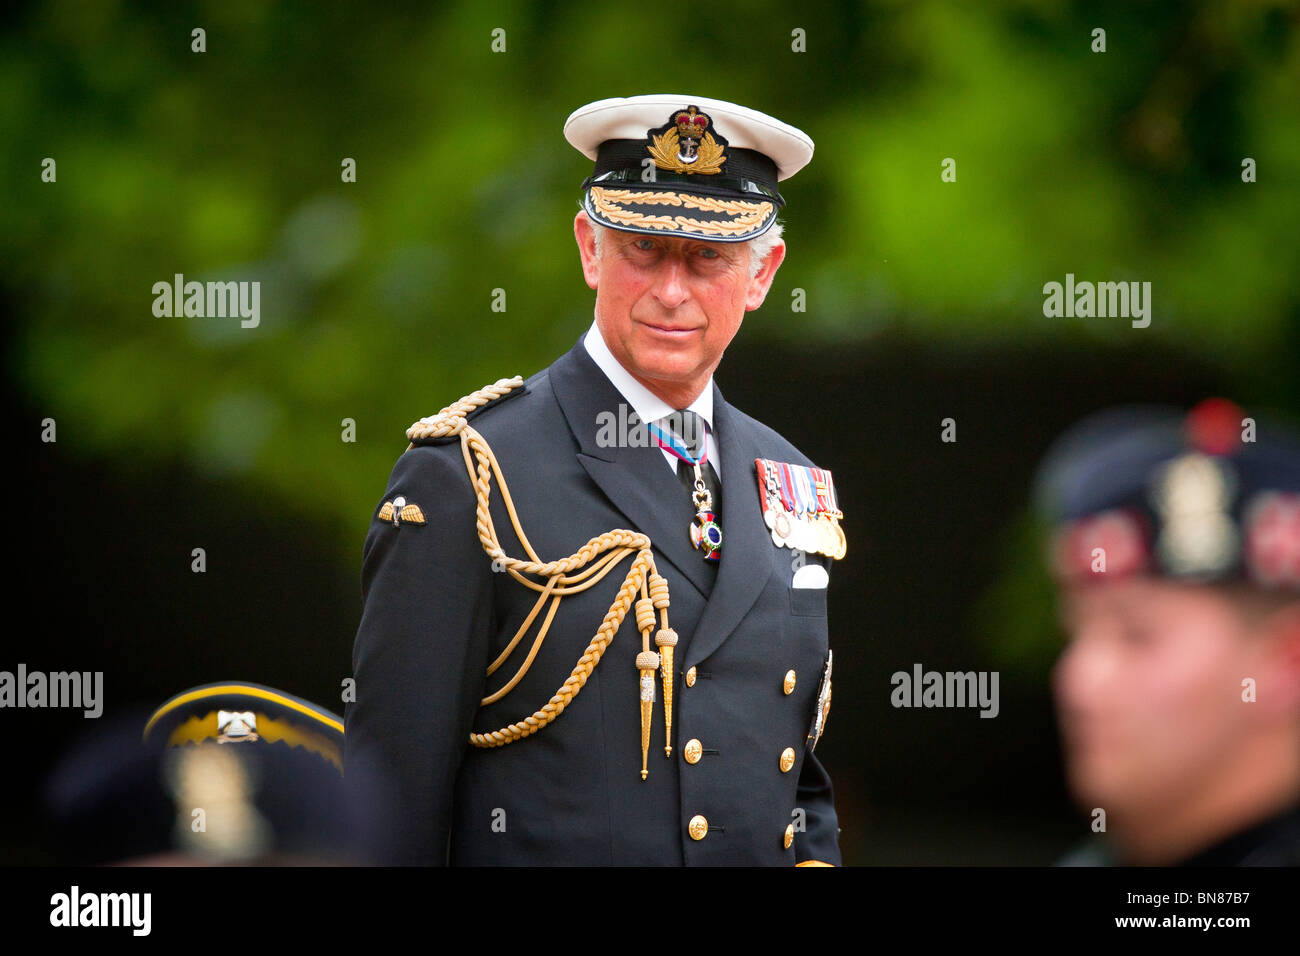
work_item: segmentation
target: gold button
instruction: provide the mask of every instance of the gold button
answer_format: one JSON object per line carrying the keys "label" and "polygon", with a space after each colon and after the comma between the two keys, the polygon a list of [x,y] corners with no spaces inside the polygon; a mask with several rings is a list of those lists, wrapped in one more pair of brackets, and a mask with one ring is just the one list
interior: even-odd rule
{"label": "gold button", "polygon": [[696,667],[692,666],[687,671],[685,675],[685,682],[688,687],[694,686],[696,679],[696,673],[697,675]]}
{"label": "gold button", "polygon": [[781,753],[780,760],[780,768],[783,773],[790,771],[795,762],[795,752],[793,748],[788,747]]}
{"label": "gold button", "polygon": [[[708,823],[706,818],[702,815],[695,815],[689,822],[688,831],[691,838],[697,841],[704,839],[708,830]],[[792,838],[792,828],[790,832]]]}
{"label": "gold button", "polygon": [[784,834],[784,848],[789,849],[792,844],[794,837],[794,826],[792,822],[787,827]]}
{"label": "gold button", "polygon": [[684,745],[684,758],[690,764],[694,764],[698,763],[702,755],[702,743],[697,739],[692,738]]}
{"label": "gold button", "polygon": [[783,683],[783,690],[786,695],[792,694],[796,681],[796,672],[792,669],[786,672]]}

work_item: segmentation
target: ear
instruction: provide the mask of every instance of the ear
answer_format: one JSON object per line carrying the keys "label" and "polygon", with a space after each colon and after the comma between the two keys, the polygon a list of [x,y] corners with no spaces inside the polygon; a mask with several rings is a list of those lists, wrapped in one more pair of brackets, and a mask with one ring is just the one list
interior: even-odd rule
{"label": "ear", "polygon": [[593,290],[598,289],[599,269],[599,260],[597,256],[595,242],[595,231],[585,211],[581,210],[575,215],[574,230],[580,256],[584,278],[589,287]]}
{"label": "ear", "polygon": [[779,240],[772,248],[759,271],[750,281],[746,297],[745,307],[746,311],[753,311],[762,305],[778,270],[785,256],[786,248],[783,240]]}

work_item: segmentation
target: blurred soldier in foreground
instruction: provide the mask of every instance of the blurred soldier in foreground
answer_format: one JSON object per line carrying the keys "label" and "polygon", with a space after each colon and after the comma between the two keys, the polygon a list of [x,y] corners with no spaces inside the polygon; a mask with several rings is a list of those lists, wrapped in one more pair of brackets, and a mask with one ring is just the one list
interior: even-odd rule
{"label": "blurred soldier in foreground", "polygon": [[366,862],[364,822],[347,802],[341,776],[342,721],[335,715],[291,695],[256,684],[227,682],[194,688],[173,697],[154,712],[110,719],[70,750],[47,781],[45,800],[55,862],[68,864],[183,865],[315,865]]}
{"label": "blurred soldier in foreground", "polygon": [[1158,409],[1128,408],[1100,414],[1071,430],[1048,455],[1039,477],[1040,502],[1053,523],[1052,562],[1060,585],[1061,611],[1069,641],[1054,670],[1054,685],[1070,788],[1078,805],[1090,815],[1097,835],[1063,862],[1067,865],[1300,865],[1300,445],[1291,434],[1255,421],[1226,401],[1209,399],[1186,416]]}

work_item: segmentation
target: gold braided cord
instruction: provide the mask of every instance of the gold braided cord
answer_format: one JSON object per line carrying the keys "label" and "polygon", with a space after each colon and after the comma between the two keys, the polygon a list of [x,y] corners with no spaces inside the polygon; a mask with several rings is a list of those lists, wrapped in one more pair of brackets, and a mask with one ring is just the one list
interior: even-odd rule
{"label": "gold braided cord", "polygon": [[[459,436],[465,466],[476,495],[476,530],[482,547],[495,566],[539,593],[537,602],[503,652],[486,671],[490,677],[508,660],[548,599],[551,604],[522,665],[504,686],[481,700],[480,707],[500,700],[518,684],[534,661],[563,597],[593,587],[627,556],[635,555],[618,593],[592,639],[567,678],[550,700],[533,714],[494,732],[470,734],[470,744],[482,748],[503,746],[537,732],[559,716],[584,685],[617,632],[639,592],[636,615],[644,652],[649,654],[650,632],[654,625],[654,611],[659,611],[662,635],[668,629],[668,589],[666,580],[657,573],[649,538],[640,532],[617,528],[591,539],[569,557],[544,563],[536,553],[523,530],[501,469],[487,441],[466,420],[466,414],[524,384],[521,376],[498,381],[463,398],[431,417],[415,422],[406,432],[414,448],[414,440]],[[499,486],[502,500],[527,560],[508,556],[501,545],[490,514],[490,496],[493,477]]]}
{"label": "gold braided cord", "polygon": [[495,672],[510,656],[519,642],[530,627],[547,598],[551,596],[553,586],[558,579],[550,578],[547,586],[539,596],[532,609],[522,623],[514,636],[503,651],[487,668],[486,676],[492,676]]}
{"label": "gold braided cord", "polygon": [[516,673],[508,682],[495,692],[482,699],[480,706],[485,706],[501,699],[514,688],[526,673],[533,661],[551,624],[559,605],[561,597],[557,595],[553,599],[545,619],[524,661]]}

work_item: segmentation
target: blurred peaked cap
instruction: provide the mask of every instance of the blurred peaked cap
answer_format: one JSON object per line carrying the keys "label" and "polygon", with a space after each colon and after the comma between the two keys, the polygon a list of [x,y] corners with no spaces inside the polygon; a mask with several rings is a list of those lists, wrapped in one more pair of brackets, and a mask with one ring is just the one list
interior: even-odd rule
{"label": "blurred peaked cap", "polygon": [[595,101],[574,111],[564,123],[564,135],[570,144],[596,165],[593,173],[584,183],[584,207],[591,218],[611,228],[646,234],[676,235],[722,242],[747,241],[770,229],[784,203],[776,184],[794,175],[812,159],[814,142],[802,131],[761,112],[721,100],[686,94],[652,94]]}
{"label": "blurred peaked cap", "polygon": [[[1211,398],[1187,412],[1168,406],[1127,406],[1095,413],[1066,431],[1052,446],[1039,468],[1034,488],[1038,510],[1054,529],[1050,560],[1058,577],[1069,579],[1144,573],[1190,581],[1245,580],[1264,587],[1300,588],[1300,436],[1286,425],[1251,415],[1225,399]],[[1097,548],[1104,553],[1105,569],[1097,569]]]}
{"label": "blurred peaked cap", "polygon": [[282,691],[244,682],[226,682],[194,688],[177,695],[152,712],[136,712],[92,729],[62,756],[46,784],[44,803],[51,845],[61,862],[86,865],[129,861],[156,865],[178,862],[210,864],[370,862],[375,856],[377,834],[370,808],[380,803],[372,781],[360,774],[355,785],[340,773],[343,723],[327,711]]}
{"label": "blurred peaked cap", "polygon": [[207,741],[222,743],[282,743],[314,753],[331,764],[342,774],[343,722],[339,716],[305,700],[275,689],[248,682],[230,681],[204,685],[181,692],[168,700],[151,715],[144,729],[144,741],[167,748]]}

